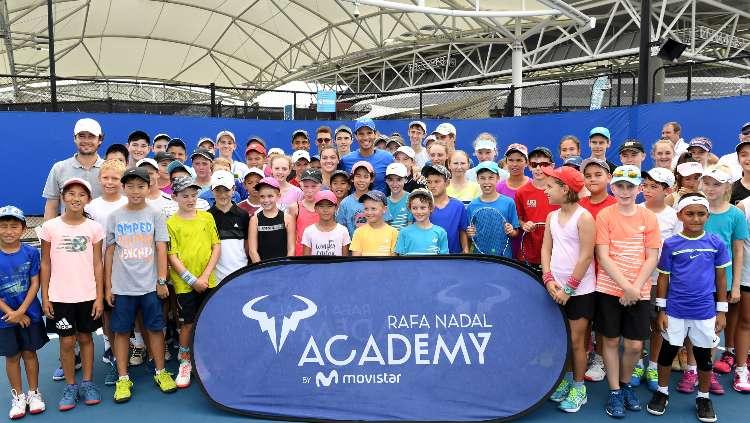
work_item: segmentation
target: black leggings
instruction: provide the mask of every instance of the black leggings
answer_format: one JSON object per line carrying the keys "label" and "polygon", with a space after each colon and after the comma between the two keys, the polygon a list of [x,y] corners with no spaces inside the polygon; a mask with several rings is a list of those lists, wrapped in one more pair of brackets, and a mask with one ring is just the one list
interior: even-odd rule
{"label": "black leggings", "polygon": [[[712,352],[711,348],[705,348],[697,347],[693,345],[692,348],[696,361],[697,367],[699,371],[712,371],[712,359],[711,361]],[[675,346],[666,341],[663,342],[658,358],[658,363],[660,366],[671,367],[673,361],[677,354],[680,347],[679,346]]]}

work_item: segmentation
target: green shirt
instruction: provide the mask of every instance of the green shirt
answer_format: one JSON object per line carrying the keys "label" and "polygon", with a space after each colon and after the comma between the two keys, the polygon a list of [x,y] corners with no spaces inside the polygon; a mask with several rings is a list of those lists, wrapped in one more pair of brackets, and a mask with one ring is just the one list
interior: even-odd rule
{"label": "green shirt", "polygon": [[[168,254],[176,256],[191,273],[197,277],[203,273],[211,257],[213,245],[220,243],[215,222],[212,215],[208,212],[197,210],[195,218],[189,219],[182,218],[176,213],[169,217],[166,222],[170,240]],[[174,269],[170,266],[170,277],[177,294],[192,292],[191,286],[184,281]],[[213,271],[209,278],[209,288],[215,287],[217,283]]]}

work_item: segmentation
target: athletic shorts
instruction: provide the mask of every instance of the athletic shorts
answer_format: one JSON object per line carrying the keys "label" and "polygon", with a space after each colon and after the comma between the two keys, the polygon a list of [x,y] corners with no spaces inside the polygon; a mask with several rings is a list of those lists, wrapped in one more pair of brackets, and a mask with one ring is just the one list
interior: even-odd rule
{"label": "athletic shorts", "polygon": [[101,328],[101,319],[95,319],[91,316],[94,300],[76,303],[66,303],[52,302],[54,318],[46,320],[47,328],[48,333],[55,333],[62,337],[73,336],[79,333],[91,333]]}
{"label": "athletic shorts", "polygon": [[618,338],[621,336],[627,339],[634,340],[647,340],[650,336],[650,309],[652,306],[648,300],[640,300],[630,306],[624,306],[619,303],[619,297],[597,292],[596,295],[596,309],[594,321],[594,329],[596,333],[608,338]]}
{"label": "athletic shorts", "polygon": [[703,320],[690,320],[677,318],[667,315],[667,330],[662,332],[662,336],[666,342],[672,345],[681,347],[684,343],[685,337],[689,337],[694,347],[705,348],[713,348],[719,345],[719,336],[714,332],[715,326],[715,317]]}
{"label": "athletic shorts", "polygon": [[740,290],[742,292],[746,292],[750,293],[750,286],[741,285]]}
{"label": "athletic shorts", "polygon": [[114,295],[115,299],[110,322],[111,331],[115,333],[131,333],[137,313],[140,310],[142,314],[144,327],[150,331],[161,331],[165,326],[162,310],[162,304],[155,291],[149,293],[137,296],[123,295]]}
{"label": "athletic shorts", "polygon": [[573,296],[570,297],[563,308],[565,312],[567,320],[577,320],[583,318],[590,321],[594,318],[595,312],[596,294],[593,292],[588,294]]}
{"label": "athletic shorts", "polygon": [[652,322],[656,320],[658,316],[658,312],[656,310],[657,285],[652,285],[650,293],[650,298],[649,303],[651,307],[650,308],[650,319]]}
{"label": "athletic shorts", "polygon": [[177,294],[178,319],[179,323],[186,324],[194,323],[196,317],[202,304],[213,289],[208,287],[202,294],[194,290],[187,293]]}
{"label": "athletic shorts", "polygon": [[0,328],[0,356],[12,357],[23,351],[36,351],[42,348],[49,340],[43,320],[37,322],[32,322],[29,327],[23,328],[17,325],[5,328]]}

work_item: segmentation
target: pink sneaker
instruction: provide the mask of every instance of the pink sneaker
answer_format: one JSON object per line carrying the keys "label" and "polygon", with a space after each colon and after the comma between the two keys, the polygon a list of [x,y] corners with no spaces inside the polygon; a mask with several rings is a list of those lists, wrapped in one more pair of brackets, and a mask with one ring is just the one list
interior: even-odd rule
{"label": "pink sneaker", "polygon": [[718,395],[722,395],[726,392],[725,391],[721,384],[720,384],[718,380],[715,372],[711,372],[711,381],[709,391],[710,393]]}
{"label": "pink sneaker", "polygon": [[750,393],[750,381],[749,381],[747,368],[744,369],[744,371],[737,371],[741,368],[736,368],[734,378],[733,385],[733,389],[738,392],[743,393]]}
{"label": "pink sneaker", "polygon": [[718,360],[714,362],[713,366],[713,370],[718,373],[723,374],[727,374],[731,372],[735,364],[735,356],[729,352],[725,351]]}
{"label": "pink sneaker", "polygon": [[677,385],[677,391],[683,393],[693,393],[698,382],[698,376],[696,372],[689,370],[683,372],[682,376]]}

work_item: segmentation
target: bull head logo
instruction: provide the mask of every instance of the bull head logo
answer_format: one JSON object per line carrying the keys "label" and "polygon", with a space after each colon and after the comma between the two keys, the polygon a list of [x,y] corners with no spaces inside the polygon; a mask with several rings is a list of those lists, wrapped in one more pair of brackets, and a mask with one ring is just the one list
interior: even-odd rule
{"label": "bull head logo", "polygon": [[280,352],[289,334],[297,329],[299,322],[316,314],[317,310],[316,304],[307,298],[297,295],[292,296],[301,301],[306,305],[305,309],[292,312],[290,316],[284,316],[282,321],[281,330],[281,334],[277,344],[276,325],[275,316],[269,316],[266,312],[255,310],[253,306],[264,299],[269,295],[264,295],[252,299],[245,304],[242,309],[243,314],[248,318],[257,321],[260,327],[261,331],[267,333],[274,349],[277,354]]}

